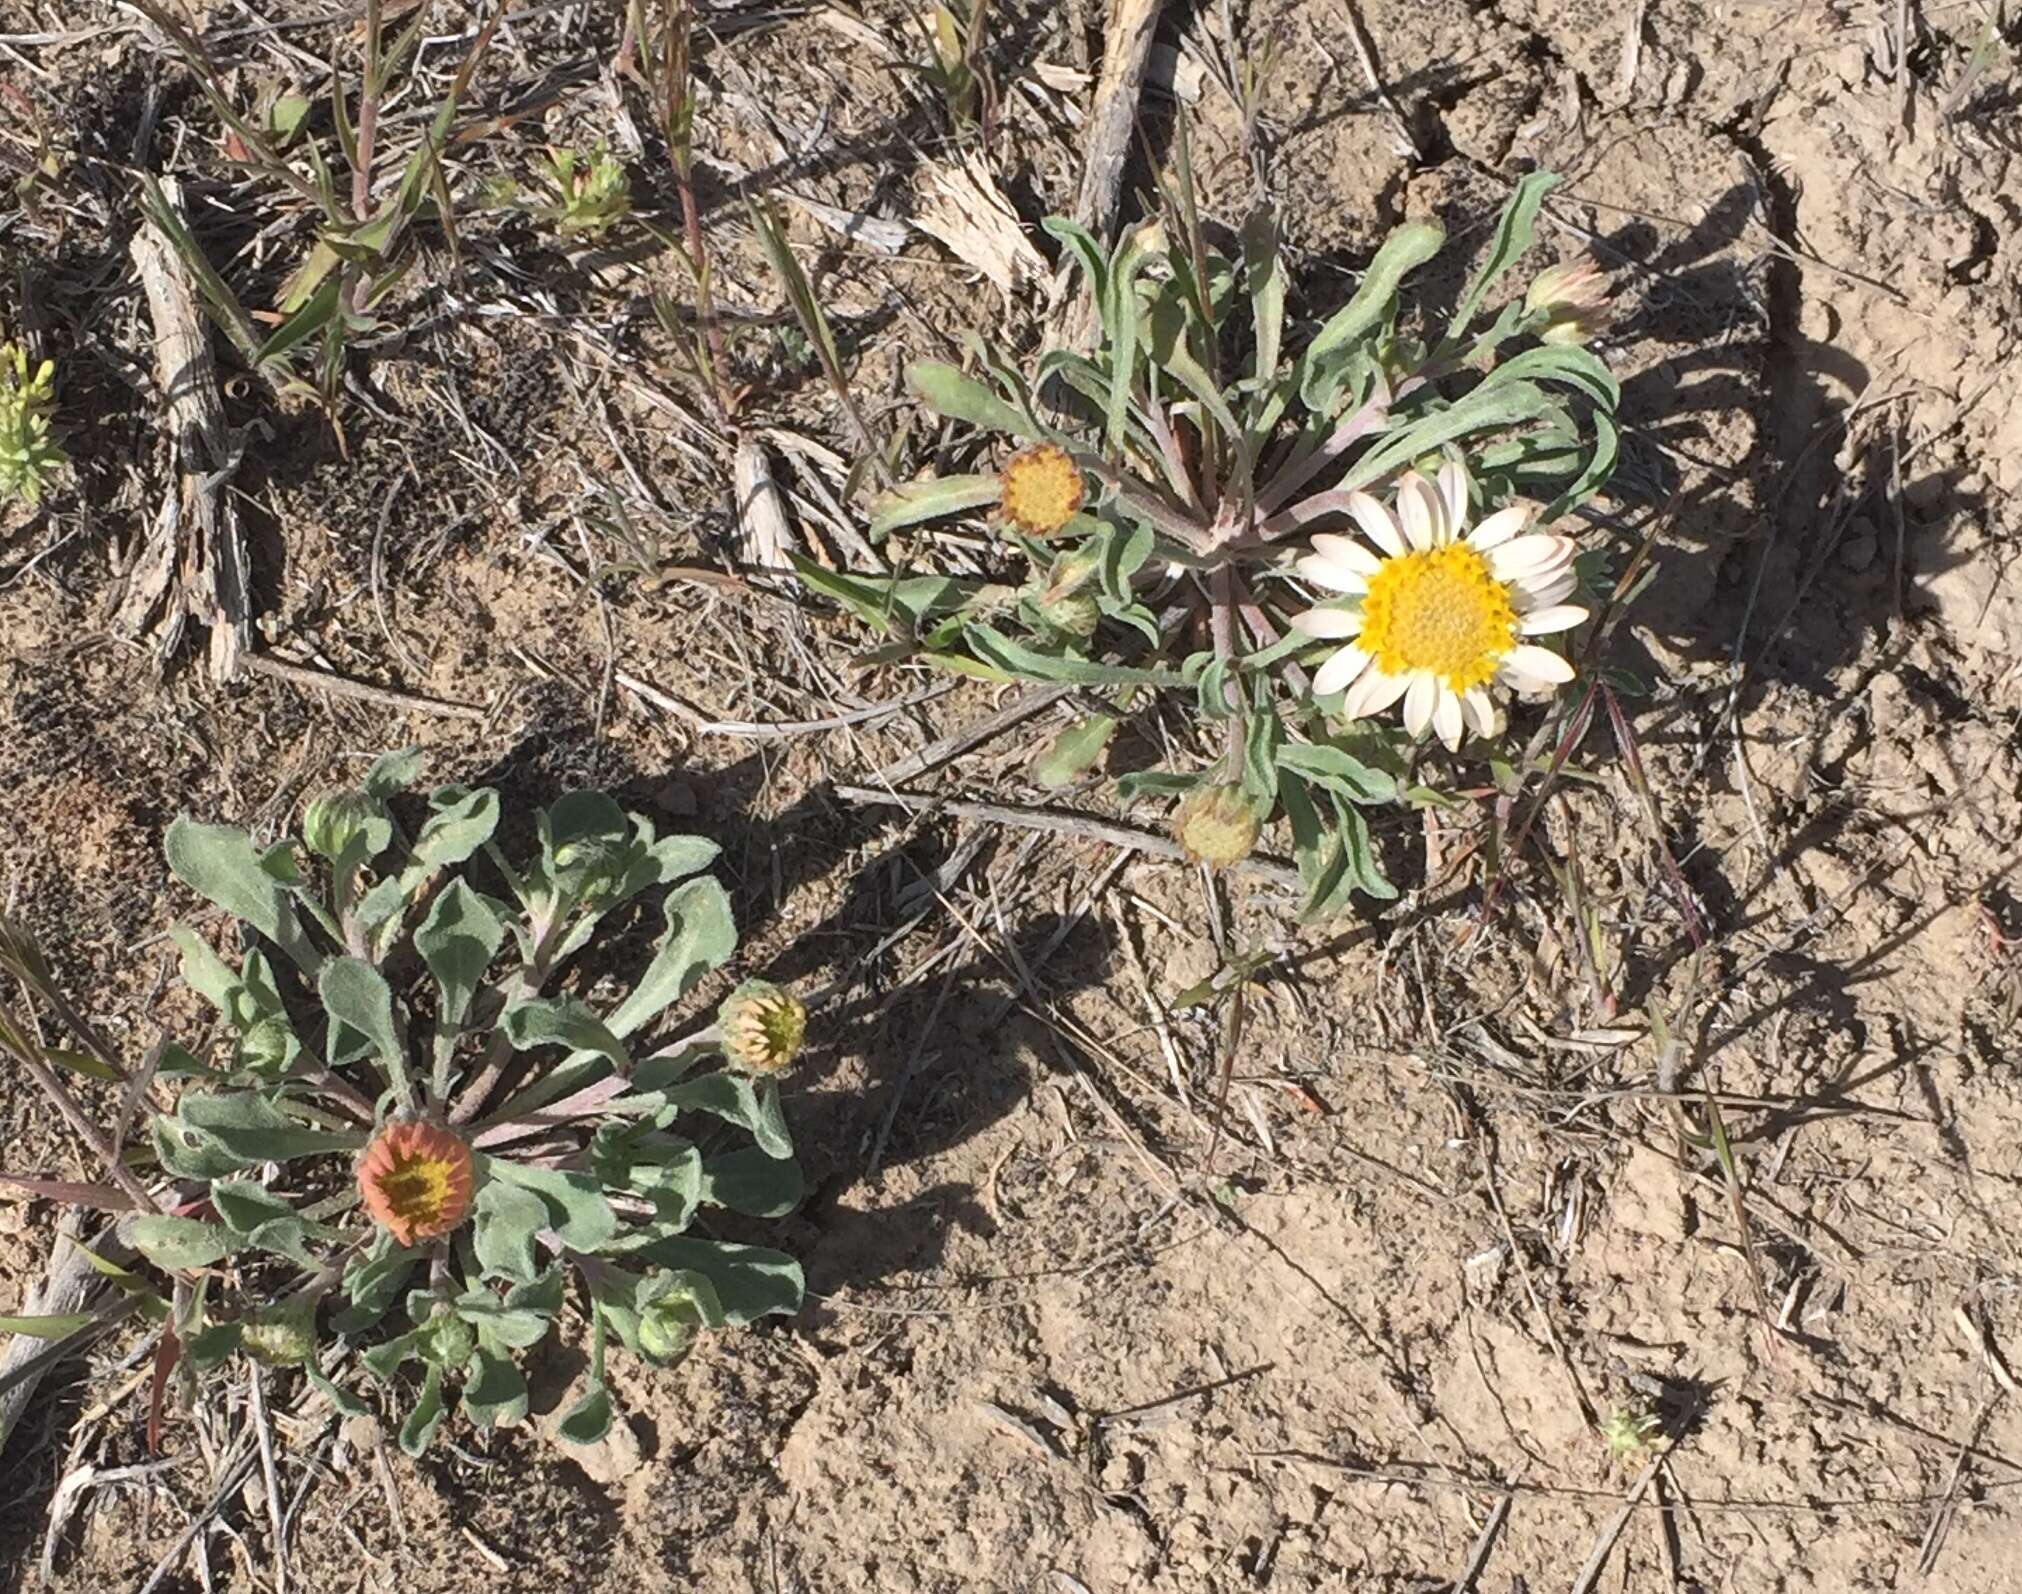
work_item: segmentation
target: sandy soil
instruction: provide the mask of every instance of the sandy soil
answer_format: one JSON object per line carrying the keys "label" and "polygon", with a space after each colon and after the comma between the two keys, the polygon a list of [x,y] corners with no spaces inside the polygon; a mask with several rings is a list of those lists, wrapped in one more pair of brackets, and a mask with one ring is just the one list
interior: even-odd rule
{"label": "sandy soil", "polygon": [[[455,1433],[419,1464],[305,1403],[280,1421],[293,1589],[1250,1590],[1972,1591],[2022,1588],[2022,1410],[2003,1358],[2022,1346],[2022,1097],[2014,1025],[2022,995],[2022,580],[2015,568],[2022,475],[2022,175],[2013,52],[1980,4],[1602,4],[1597,0],[1297,0],[1250,9],[1241,35],[1282,41],[1251,157],[1229,96],[1191,64],[1220,50],[1218,7],[1172,16],[1213,213],[1240,216],[1263,169],[1313,312],[1337,303],[1389,226],[1433,214],[1472,250],[1518,171],[1565,172],[1539,254],[1592,252],[1618,276],[1622,317],[1603,347],[1625,381],[1623,469],[1585,537],[1627,551],[1655,529],[1657,573],[1614,649],[1657,830],[1605,725],[1486,922],[1470,813],[1382,838],[1407,895],[1380,917],[1300,930],[1282,897],[1106,849],[844,803],[832,790],[993,709],[973,684],[884,721],[771,740],[710,732],[697,722],[812,720],[931,684],[906,670],[850,671],[862,634],[812,606],[657,574],[586,578],[629,550],[608,534],[606,484],[637,509],[654,565],[717,565],[734,552],[728,474],[667,398],[680,384],[645,290],[683,291],[677,264],[569,259],[519,224],[472,234],[467,278],[425,261],[412,340],[374,363],[345,441],[233,384],[233,423],[269,429],[243,477],[266,642],[330,669],[486,710],[476,721],[336,700],[267,679],[216,689],[192,660],[159,677],[110,623],[124,569],[165,480],[144,306],[126,260],[133,128],[159,89],[153,160],[219,179],[203,105],[121,11],[13,0],[0,9],[0,103],[31,105],[71,165],[61,201],[0,223],[0,308],[34,310],[62,369],[77,490],[42,514],[0,513],[0,895],[41,934],[83,1007],[123,1046],[197,1026],[158,933],[191,905],[160,864],[160,832],[178,810],[282,825],[303,797],[401,741],[428,747],[434,773],[536,798],[591,780],[723,843],[749,973],[845,985],[788,1095],[813,1193],[780,1240],[807,1260],[810,1306],[660,1372],[616,1366],[632,1428],[583,1457],[528,1426],[484,1444]],[[1031,348],[1046,308],[1043,284],[1005,296],[918,233],[892,255],[826,231],[801,200],[906,218],[949,134],[934,103],[832,9],[722,16],[701,126],[726,304],[767,320],[743,346],[791,512],[814,544],[852,434],[781,318],[738,202],[740,181],[782,196],[876,425],[906,420],[896,372],[967,326]],[[116,1343],[50,1386],[0,1462],[0,1584],[32,1584],[59,1482],[147,1463],[143,1398]],[[161,1467],[90,1482],[52,1552],[58,1590],[137,1588],[217,1492],[209,1455],[247,1420],[242,1385],[170,1425]],[[989,163],[1028,223],[1071,202],[1083,90],[1043,87],[1040,70],[1087,63],[1069,9],[992,13],[1002,118]],[[531,14],[490,91],[580,63],[586,86],[547,130],[580,141],[622,132],[601,70],[615,32],[594,6]],[[257,1481],[225,1499],[158,1587],[273,1588],[276,1548]],[[1281,954],[1257,985],[1211,1169],[1219,1017],[1170,1003],[1217,966],[1216,941]],[[1057,722],[1041,717],[933,773],[921,787],[1031,803],[1023,765]],[[1737,1156],[1748,1243],[1716,1160],[1678,1137],[1650,1013],[1674,1029],[1686,1106],[1716,1093]],[[23,1080],[0,1076],[8,1170],[71,1173],[82,1152]],[[0,1194],[0,1304],[40,1276],[54,1212]],[[1588,1419],[1641,1400],[1673,1436],[1662,1467],[1613,1461]],[[243,8],[209,7],[220,51],[255,75],[299,68],[292,33],[256,52]],[[1578,860],[1601,944],[1587,950],[1544,863]],[[207,222],[249,283],[281,271],[223,210]],[[1655,833],[1680,866],[1707,949],[1697,961]],[[549,1409],[581,1365],[562,1345],[538,1369]],[[1630,1495],[1636,1504],[1596,1581],[1581,1572]],[[659,166],[633,162],[641,204],[672,203]],[[685,719],[616,684],[618,671],[694,707]],[[919,53],[894,7],[868,25]]]}

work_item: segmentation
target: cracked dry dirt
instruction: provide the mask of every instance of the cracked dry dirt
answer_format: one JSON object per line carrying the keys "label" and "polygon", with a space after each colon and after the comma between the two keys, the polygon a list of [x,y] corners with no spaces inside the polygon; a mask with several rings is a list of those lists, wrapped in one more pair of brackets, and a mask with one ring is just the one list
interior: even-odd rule
{"label": "cracked dry dirt", "polygon": [[[1496,934],[1466,937],[1477,897],[1449,879],[1369,924],[1295,935],[1282,900],[1237,889],[1237,939],[1290,943],[1292,970],[1257,994],[1211,1198],[1169,1186],[1205,1155],[1214,1022],[1156,1007],[1215,968],[1192,880],[1130,861],[1038,975],[1051,1005],[1100,1049],[1067,1048],[990,953],[969,949],[917,986],[904,977],[934,941],[907,942],[831,1013],[788,1102],[815,1193],[781,1241],[808,1259],[809,1308],[661,1373],[615,1368],[634,1429],[584,1465],[531,1429],[390,1467],[396,1522],[366,1428],[300,1430],[322,1466],[295,1523],[293,1587],[429,1594],[489,1589],[1428,1591],[1453,1587],[1506,1496],[1475,1590],[1569,1590],[1632,1480],[1591,1434],[1583,1408],[1651,1400],[1678,1437],[1597,1588],[1779,1594],[2022,1589],[2022,1409],[1997,1358],[2022,1356],[2022,1079],[2017,1070],[2022,800],[2021,392],[2022,124],[2005,66],[1958,89],[1991,7],[1923,4],[1899,74],[1889,4],[1562,0],[1292,0],[1249,19],[1283,54],[1262,106],[1263,164],[1312,308],[1336,302],[1388,226],[1436,215],[1462,247],[1418,288],[1448,294],[1519,169],[1564,172],[1539,256],[1591,249],[1618,277],[1625,458],[1592,537],[1629,549],[1664,505],[1656,576],[1617,639],[1643,763],[1712,947],[1695,993],[1674,902],[1606,733],[1547,844],[1580,860],[1608,930],[1605,1002],[1542,869],[1511,894]],[[144,511],[107,461],[145,449],[144,337],[85,223],[70,254],[11,258],[80,337],[74,380],[105,407],[75,451],[95,492],[78,542],[34,572],[0,542],[0,877],[110,1031],[139,1040],[197,1015],[157,981],[152,936],[187,906],[159,867],[159,832],[177,808],[270,819],[393,740],[422,740],[438,773],[540,795],[591,777],[724,842],[751,972],[823,981],[902,919],[919,874],[955,861],[945,888],[1042,948],[1115,856],[942,822],[916,832],[825,792],[989,708],[967,687],[910,721],[782,745],[714,741],[597,687],[615,641],[625,670],[728,718],[808,717],[795,681],[831,679],[859,639],[842,626],[693,587],[638,582],[602,611],[539,556],[533,534],[637,458],[703,506],[722,500],[635,391],[575,384],[533,296],[377,372],[393,414],[439,417],[449,383],[493,454],[363,421],[350,467],[289,434],[252,488],[289,550],[261,596],[270,627],[365,676],[504,708],[479,727],[387,717],[264,682],[221,697],[100,641],[111,555]],[[803,197],[902,217],[914,203],[901,82],[818,7],[735,37],[706,137],[739,170],[772,160],[751,104],[839,152],[794,168]],[[854,376],[883,416],[932,323],[1031,335],[1036,306],[1003,304],[918,238],[896,259],[827,254],[823,290],[855,327]],[[0,1579],[26,1584],[65,1467],[144,1461],[135,1402],[71,1435],[105,1381],[74,1380],[0,1463]],[[55,1555],[61,1591],[134,1587],[208,1488],[187,1427],[153,1489],[100,1492]],[[1645,1007],[1690,1015],[1691,1088],[1723,1093],[1775,1336],[1769,1335],[1713,1162],[1681,1150],[1660,1099]],[[100,82],[60,83],[84,54],[0,57],[0,73],[111,147],[156,64],[119,38],[92,45]],[[1073,143],[1020,114],[992,158],[1028,223],[1073,195]],[[1210,212],[1238,217],[1253,197],[1239,118],[1210,84],[1194,111]],[[207,1541],[219,1587],[268,1587],[265,1507],[249,1493]],[[37,1102],[0,1081],[10,1161],[67,1170],[75,1153]],[[0,1196],[0,1301],[40,1267],[49,1210]],[[959,764],[949,787],[1017,796],[1042,724]],[[1006,75],[1075,55],[1056,15],[1007,12]],[[402,494],[386,551],[403,654],[360,597],[386,495]],[[726,242],[730,302],[778,308],[746,245]],[[811,381],[784,418],[836,447],[849,435]],[[1371,93],[1351,33],[1358,15],[1396,115]],[[1425,880],[1417,834],[1388,837],[1399,878]],[[550,1407],[581,1365],[566,1348],[541,1369]],[[724,530],[712,507],[668,557]],[[920,683],[871,677],[872,701]]]}

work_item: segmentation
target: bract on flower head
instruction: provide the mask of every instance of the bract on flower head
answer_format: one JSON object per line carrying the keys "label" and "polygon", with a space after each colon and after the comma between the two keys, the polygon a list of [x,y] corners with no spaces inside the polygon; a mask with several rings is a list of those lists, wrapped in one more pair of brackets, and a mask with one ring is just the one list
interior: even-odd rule
{"label": "bract on flower head", "polygon": [[356,1169],[359,1187],[368,1214],[405,1246],[447,1235],[463,1223],[471,1211],[474,1189],[473,1157],[469,1143],[442,1127],[419,1121],[389,1123],[367,1147]]}
{"label": "bract on flower head", "polygon": [[734,1065],[748,1072],[763,1074],[776,1073],[790,1064],[801,1048],[805,1037],[807,1012],[803,1003],[795,996],[770,982],[755,980],[742,983],[723,1002],[718,1012],[725,1056]]}
{"label": "bract on flower head", "polygon": [[1217,869],[1229,867],[1251,854],[1261,833],[1261,821],[1257,808],[1237,784],[1198,787],[1183,798],[1172,816],[1172,832],[1190,860]]}
{"label": "bract on flower head", "polygon": [[1468,530],[1469,486],[1464,468],[1453,462],[1441,468],[1436,486],[1414,471],[1400,480],[1393,511],[1364,492],[1347,495],[1346,509],[1368,540],[1319,534],[1297,568],[1306,579],[1345,596],[1294,616],[1293,627],[1306,636],[1345,643],[1319,667],[1312,686],[1317,696],[1345,692],[1341,714],[1351,719],[1379,713],[1402,700],[1405,727],[1415,737],[1432,730],[1452,750],[1467,732],[1489,737],[1499,730],[1502,716],[1489,687],[1524,693],[1548,693],[1573,679],[1573,667],[1562,655],[1524,639],[1568,630],[1589,618],[1586,607],[1565,601],[1577,591],[1573,542],[1559,535],[1525,532],[1531,511],[1518,505],[1498,510]]}
{"label": "bract on flower head", "polygon": [[1080,471],[1066,450],[1052,443],[1041,443],[1022,449],[1012,456],[1001,473],[1002,489],[1001,507],[1006,519],[1018,530],[1032,536],[1048,536],[1061,530],[1081,508],[1085,495],[1085,485]]}

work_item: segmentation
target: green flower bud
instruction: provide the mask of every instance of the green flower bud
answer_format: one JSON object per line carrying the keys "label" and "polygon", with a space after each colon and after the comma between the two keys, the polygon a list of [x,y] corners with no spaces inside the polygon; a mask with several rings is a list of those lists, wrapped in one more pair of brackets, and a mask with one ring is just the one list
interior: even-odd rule
{"label": "green flower bud", "polygon": [[1171,819],[1172,833],[1191,861],[1217,869],[1228,867],[1248,856],[1258,841],[1262,825],[1256,807],[1238,785],[1226,784],[1195,788],[1180,802]]}
{"label": "green flower bud", "polygon": [[755,980],[742,983],[722,1002],[718,1016],[725,1055],[734,1066],[755,1074],[775,1074],[789,1065],[802,1047],[806,1029],[807,1009],[797,997],[769,982]]}
{"label": "green flower bud", "polygon": [[421,1360],[446,1372],[460,1370],[469,1360],[476,1348],[476,1334],[473,1326],[447,1306],[441,1306],[417,1331],[414,1350]]}
{"label": "green flower bud", "polygon": [[367,823],[375,817],[372,803],[362,794],[351,790],[323,794],[305,805],[302,824],[302,840],[311,853],[334,862],[364,834]]}
{"label": "green flower bud", "polygon": [[1093,635],[1100,620],[1099,600],[1090,593],[1074,593],[1067,596],[1038,603],[1038,611],[1045,623],[1068,636],[1085,639]]}
{"label": "green flower bud", "polygon": [[260,1073],[278,1072],[287,1066],[296,1047],[296,1039],[287,1021],[277,1015],[256,1020],[239,1039],[238,1060],[245,1069]]}
{"label": "green flower bud", "polygon": [[309,1361],[317,1349],[316,1319],[317,1307],[314,1298],[299,1298],[259,1310],[241,1322],[240,1346],[247,1356],[266,1366],[296,1365]]}
{"label": "green flower bud", "polygon": [[678,1282],[670,1282],[664,1293],[640,1304],[638,1334],[640,1351],[655,1362],[670,1362],[686,1351],[703,1324],[702,1314],[690,1291]]}

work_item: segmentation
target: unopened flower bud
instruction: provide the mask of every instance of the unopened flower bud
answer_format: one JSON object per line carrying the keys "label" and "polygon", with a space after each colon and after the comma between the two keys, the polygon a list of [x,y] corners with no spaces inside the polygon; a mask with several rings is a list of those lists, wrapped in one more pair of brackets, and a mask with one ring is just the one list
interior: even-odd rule
{"label": "unopened flower bud", "polygon": [[324,794],[311,800],[303,810],[302,839],[309,852],[334,862],[363,834],[366,824],[374,816],[371,802],[359,792],[341,791]]}
{"label": "unopened flower bud", "polygon": [[672,1361],[686,1350],[703,1324],[702,1313],[692,1294],[685,1286],[675,1283],[664,1293],[641,1305],[639,1315],[639,1348],[647,1357],[660,1362]]}
{"label": "unopened flower bud", "polygon": [[295,1038],[286,1020],[277,1016],[270,1016],[255,1021],[240,1038],[238,1050],[240,1064],[250,1070],[263,1073],[278,1071],[287,1065]]}
{"label": "unopened flower bud", "polygon": [[308,1361],[316,1351],[316,1302],[313,1298],[299,1297],[255,1312],[241,1323],[240,1345],[245,1354],[264,1366],[296,1365]]}
{"label": "unopened flower bud", "polygon": [[1256,808],[1238,785],[1224,784],[1197,788],[1185,796],[1172,816],[1172,832],[1191,861],[1217,869],[1229,867],[1251,854],[1259,837],[1262,825]]}
{"label": "unopened flower bud", "polygon": [[446,1304],[440,1306],[417,1331],[414,1351],[426,1363],[448,1372],[462,1369],[476,1350],[476,1335],[474,1327]]}
{"label": "unopened flower bud", "polygon": [[1525,297],[1525,310],[1531,316],[1544,318],[1544,324],[1536,333],[1547,344],[1582,344],[1604,330],[1610,318],[1608,279],[1594,259],[1583,256],[1571,262],[1547,269],[1534,280]]}
{"label": "unopened flower bud", "polygon": [[802,1047],[806,1028],[806,1007],[796,996],[769,982],[755,980],[742,983],[722,1003],[718,1013],[725,1055],[734,1066],[755,1074],[775,1074],[789,1065]]}

